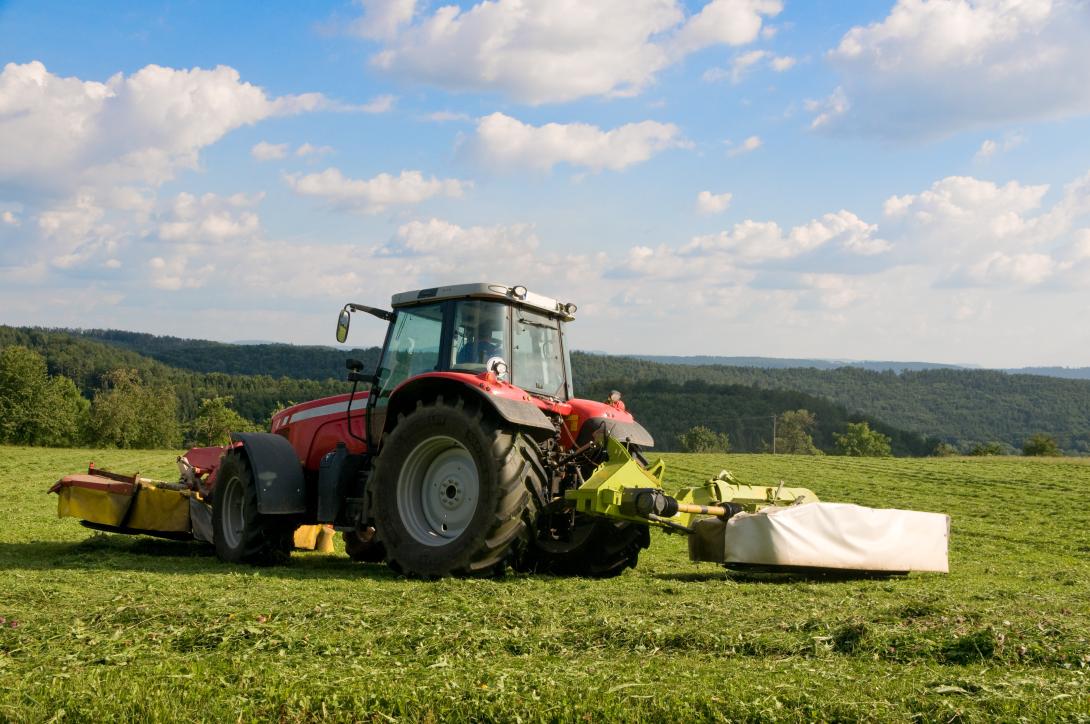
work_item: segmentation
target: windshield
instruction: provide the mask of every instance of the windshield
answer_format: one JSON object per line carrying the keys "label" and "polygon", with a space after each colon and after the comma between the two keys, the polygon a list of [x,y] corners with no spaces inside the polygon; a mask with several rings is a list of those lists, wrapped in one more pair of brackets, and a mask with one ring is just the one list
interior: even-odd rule
{"label": "windshield", "polygon": [[385,399],[401,382],[413,376],[438,369],[443,313],[441,304],[431,304],[398,311],[394,320],[387,347],[379,367],[379,400]]}
{"label": "windshield", "polygon": [[528,392],[541,394],[560,399],[569,399],[570,393],[565,362],[566,355],[561,340],[560,322],[556,319],[524,309],[515,309],[514,316],[512,383]]}

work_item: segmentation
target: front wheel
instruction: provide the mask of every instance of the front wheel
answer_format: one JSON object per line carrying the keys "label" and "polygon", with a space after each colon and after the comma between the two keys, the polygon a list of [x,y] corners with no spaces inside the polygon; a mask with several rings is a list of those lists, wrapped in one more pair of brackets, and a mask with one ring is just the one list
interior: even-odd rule
{"label": "front wheel", "polygon": [[515,547],[526,537],[525,519],[532,487],[540,485],[537,466],[532,465],[533,444],[515,429],[508,429],[459,398],[452,404],[441,399],[429,404],[420,403],[410,414],[400,416],[376,461],[374,475],[374,518],[379,540],[385,548],[388,564],[397,571],[413,576],[484,575],[502,571]]}
{"label": "front wheel", "polygon": [[233,451],[224,455],[219,469],[212,505],[212,519],[213,535],[217,556],[224,561],[234,563],[248,563],[256,565],[272,565],[286,562],[292,550],[294,525],[278,516],[262,515],[258,509],[256,487],[251,468],[243,454]]}

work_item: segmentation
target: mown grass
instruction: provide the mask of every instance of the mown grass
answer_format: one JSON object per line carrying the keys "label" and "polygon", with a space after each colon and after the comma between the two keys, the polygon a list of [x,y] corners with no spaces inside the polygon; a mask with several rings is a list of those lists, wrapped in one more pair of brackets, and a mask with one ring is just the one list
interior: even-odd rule
{"label": "mown grass", "polygon": [[709,564],[689,564],[681,537],[656,533],[638,568],[608,582],[515,575],[496,580],[409,581],[380,566],[355,564],[342,555],[296,554],[288,566],[260,569],[221,564],[201,545],[92,533],[72,520],[55,518],[55,499],[43,492],[61,473],[79,471],[92,457],[100,467],[171,477],[173,453],[2,448],[0,462],[0,720],[133,720],[593,720],[1090,720],[1090,465],[1068,460],[985,459],[873,460],[779,456],[668,455],[668,483],[680,487],[729,468],[747,482],[812,486],[824,499],[949,512],[953,517],[951,575],[840,581],[731,573]]}

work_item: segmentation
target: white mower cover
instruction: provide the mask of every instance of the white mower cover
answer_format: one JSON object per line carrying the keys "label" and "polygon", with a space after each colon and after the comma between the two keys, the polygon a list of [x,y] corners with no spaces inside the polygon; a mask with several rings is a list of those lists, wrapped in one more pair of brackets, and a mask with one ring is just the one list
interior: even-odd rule
{"label": "white mower cover", "polygon": [[724,563],[890,572],[924,571],[948,573],[949,518],[946,514],[890,509],[876,509],[850,504],[817,502],[785,507],[768,507],[758,512],[737,514],[727,521],[723,531]]}

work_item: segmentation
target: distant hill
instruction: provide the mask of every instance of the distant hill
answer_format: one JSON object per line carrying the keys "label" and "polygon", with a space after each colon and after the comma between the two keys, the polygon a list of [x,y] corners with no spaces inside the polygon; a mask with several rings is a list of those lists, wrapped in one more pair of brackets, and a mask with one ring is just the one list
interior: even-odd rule
{"label": "distant hill", "polygon": [[1050,366],[1052,367],[1029,367],[1005,370],[1012,373],[1039,375],[1068,379],[1090,380],[1090,367],[1082,367],[1074,368]]}
{"label": "distant hill", "polygon": [[[812,358],[784,358],[749,356],[712,356],[706,355],[684,356],[628,354],[620,356],[666,364],[677,364],[695,366],[713,366],[750,367],[769,369],[809,368],[824,370],[831,370],[843,367],[850,367],[875,371],[917,371],[941,369],[987,369],[976,365],[959,365],[913,361],[835,360]],[[1027,374],[1072,379],[1090,379],[1090,367],[1043,366],[1039,367],[1007,368],[996,370],[1013,374]]]}
{"label": "distant hill", "polygon": [[[866,369],[859,366],[784,368],[695,363],[701,358],[678,358],[689,362],[668,364],[638,358],[574,352],[573,372],[579,396],[602,398],[613,388],[621,389],[627,402],[665,448],[675,447],[678,434],[700,423],[729,434],[739,450],[757,450],[770,443],[770,416],[800,406],[818,413],[819,428],[814,440],[826,449],[832,445],[832,433],[842,429],[844,422],[865,419],[889,434],[900,454],[925,454],[938,439],[966,448],[976,443],[997,441],[1017,449],[1034,432],[1052,433],[1066,451],[1090,453],[1090,381],[1071,375],[1070,379],[990,370],[953,368],[923,363],[869,363],[901,366],[900,371]],[[191,417],[201,398],[221,394],[234,395],[238,411],[251,419],[262,420],[280,403],[296,402],[344,390],[344,360],[351,355],[363,359],[367,370],[377,366],[378,348],[347,350],[279,344],[231,344],[108,330],[52,330],[0,327],[0,344],[24,344],[43,352],[51,371],[71,377],[87,395],[105,372],[117,366],[135,367],[153,379],[170,382],[178,390],[183,414]],[[909,369],[910,364],[924,365],[924,369]]]}
{"label": "distant hill", "polygon": [[1018,449],[1035,432],[1051,433],[1067,451],[1090,452],[1090,381],[971,369],[934,369],[896,373],[848,367],[826,370],[811,368],[774,369],[717,365],[662,364],[630,357],[573,354],[573,368],[584,385],[614,384],[622,390],[635,384],[659,379],[675,385],[697,380],[712,385],[742,385],[767,390],[791,390],[831,400],[853,412],[868,415],[896,427],[964,446],[981,442],[1000,441]]}
{"label": "distant hill", "polygon": [[[345,354],[341,355],[337,370],[319,379],[302,379],[264,374],[238,374],[173,367],[126,348],[62,330],[0,326],[0,346],[21,345],[38,351],[46,360],[50,375],[62,374],[73,380],[84,396],[90,398],[106,373],[117,368],[137,369],[148,383],[172,385],[178,397],[180,418],[186,421],[194,417],[202,399],[226,395],[233,396],[233,408],[248,419],[261,422],[282,405],[348,391],[350,385],[343,380]],[[255,369],[269,367],[268,355],[255,355]],[[196,344],[197,349],[207,349],[204,345]],[[203,358],[212,366],[212,358]],[[333,374],[339,374],[342,379],[334,379]]]}
{"label": "distant hill", "polygon": [[312,380],[343,379],[345,375],[345,358],[354,357],[361,359],[367,369],[374,369],[378,364],[379,348],[343,349],[321,346],[305,346],[260,342],[225,343],[115,330],[90,329],[86,330],[64,330],[76,335],[133,351],[174,367],[202,372],[251,375],[256,374]]}
{"label": "distant hill", "polygon": [[964,369],[964,366],[912,361],[869,361],[835,360],[800,358],[751,357],[741,356],[709,356],[705,355],[687,356],[652,355],[631,354],[622,356],[637,359],[666,364],[677,364],[695,366],[714,366],[750,367],[771,369],[807,368],[830,370],[842,367],[854,367],[877,371],[896,371],[909,370],[914,371],[932,369]]}

